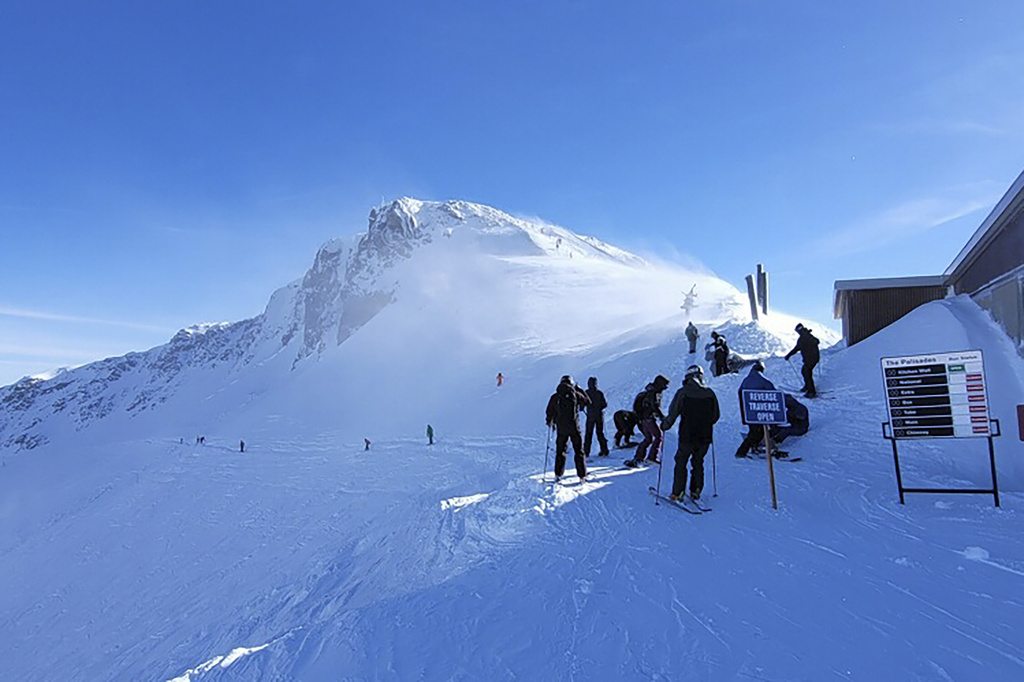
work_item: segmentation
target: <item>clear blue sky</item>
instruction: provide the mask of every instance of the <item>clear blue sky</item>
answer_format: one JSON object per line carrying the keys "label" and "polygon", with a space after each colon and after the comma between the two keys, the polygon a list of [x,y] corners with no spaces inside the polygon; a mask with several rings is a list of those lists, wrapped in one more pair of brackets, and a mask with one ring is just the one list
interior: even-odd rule
{"label": "clear blue sky", "polygon": [[402,2],[9,1],[0,6],[0,228],[5,266],[0,271],[0,385],[30,373],[155,346],[192,322],[238,320],[260,313],[272,290],[302,275],[323,240],[363,229],[369,208],[383,198],[464,199],[539,217],[643,253],[692,256],[738,287],[759,260],[771,270],[773,303],[787,312],[829,322],[834,279],[940,273],[1024,167],[1024,4],[1018,0],[979,2],[806,1],[592,2],[555,0]]}

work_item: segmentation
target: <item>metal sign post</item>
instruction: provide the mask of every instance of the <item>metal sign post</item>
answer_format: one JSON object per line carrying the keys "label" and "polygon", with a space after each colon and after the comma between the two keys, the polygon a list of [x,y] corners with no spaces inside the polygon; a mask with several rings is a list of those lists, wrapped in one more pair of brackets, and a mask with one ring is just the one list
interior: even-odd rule
{"label": "metal sign post", "polygon": [[[999,421],[989,417],[982,352],[977,350],[880,359],[889,420],[883,423],[883,438],[891,440],[900,502],[904,504],[904,493],[951,493],[992,494],[997,508],[999,500],[994,452],[993,437],[1001,435]],[[897,441],[926,438],[987,438],[992,482],[992,489],[912,488],[904,487],[900,468]]]}
{"label": "metal sign post", "polygon": [[745,425],[760,425],[764,430],[764,435],[767,458],[773,509],[777,509],[777,501],[771,444],[771,438],[767,426],[787,423],[784,392],[777,390],[748,390],[741,390],[742,400],[742,420]]}

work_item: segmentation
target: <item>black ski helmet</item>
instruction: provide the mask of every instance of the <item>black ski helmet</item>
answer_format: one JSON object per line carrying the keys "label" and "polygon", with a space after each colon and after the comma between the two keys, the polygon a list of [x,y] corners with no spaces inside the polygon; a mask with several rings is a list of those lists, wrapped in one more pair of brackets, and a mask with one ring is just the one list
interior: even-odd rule
{"label": "black ski helmet", "polygon": [[698,365],[692,365],[688,367],[684,376],[684,382],[688,380],[692,377],[699,381],[703,380],[703,375],[704,375],[702,367]]}
{"label": "black ski helmet", "polygon": [[571,386],[575,385],[572,376],[567,374],[562,376],[560,383],[567,384]]}
{"label": "black ski helmet", "polygon": [[765,367],[761,360],[755,360],[752,366],[753,370],[763,373],[765,371]]}
{"label": "black ski helmet", "polygon": [[661,391],[668,387],[670,383],[669,379],[663,375],[659,374],[653,382],[656,391]]}

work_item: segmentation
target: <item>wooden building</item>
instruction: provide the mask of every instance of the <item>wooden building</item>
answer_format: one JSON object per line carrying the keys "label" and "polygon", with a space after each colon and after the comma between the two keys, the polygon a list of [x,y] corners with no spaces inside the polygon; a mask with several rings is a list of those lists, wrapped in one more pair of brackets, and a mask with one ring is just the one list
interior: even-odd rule
{"label": "wooden building", "polygon": [[849,280],[837,280],[834,286],[834,318],[842,320],[842,333],[847,345],[853,345],[896,321],[919,306],[931,301],[944,298],[947,292],[945,276],[923,276],[915,277]]}
{"label": "wooden building", "polygon": [[834,291],[834,318],[842,320],[843,335],[847,345],[852,345],[894,322],[922,304],[950,295],[967,294],[990,313],[1016,343],[1018,350],[1024,355],[1024,173],[1022,173],[992,211],[942,275],[935,276],[835,281]]}
{"label": "wooden building", "polygon": [[964,247],[943,275],[955,294],[969,294],[975,302],[990,312],[994,318],[1015,341],[1019,352],[1024,353],[1024,173],[1022,173]]}

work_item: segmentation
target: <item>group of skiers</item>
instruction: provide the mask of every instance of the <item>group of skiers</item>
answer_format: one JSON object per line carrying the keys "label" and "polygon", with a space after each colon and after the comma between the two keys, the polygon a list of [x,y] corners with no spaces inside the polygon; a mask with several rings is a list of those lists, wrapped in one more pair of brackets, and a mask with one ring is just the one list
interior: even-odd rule
{"label": "group of skiers", "polygon": [[[721,414],[716,393],[706,384],[702,367],[692,363],[686,370],[682,384],[671,400],[667,415],[661,411],[661,398],[671,381],[660,373],[635,397],[631,410],[617,410],[613,417],[616,429],[614,440],[616,447],[630,446],[634,428],[638,427],[643,437],[632,458],[625,462],[626,467],[638,467],[648,463],[660,464],[664,433],[680,420],[679,436],[670,500],[682,501],[687,492],[691,501],[698,501],[704,488],[704,458],[713,441],[713,429]],[[604,394],[597,387],[597,377],[589,377],[587,391],[580,389],[569,375],[564,375],[547,403],[545,423],[556,431],[554,474],[557,482],[565,473],[568,444],[572,443],[577,476],[583,481],[587,479],[586,460],[591,451],[592,435],[596,431],[602,457],[609,454],[603,430],[603,411],[608,406]],[[811,399],[816,395],[812,370],[819,360],[818,341],[801,323],[796,328],[799,338],[796,346],[785,358],[800,352],[804,360],[804,394]],[[771,438],[777,443],[792,435],[803,435],[810,428],[807,408],[787,393],[785,402],[789,426],[770,427]],[[741,383],[739,394],[742,415],[742,390],[775,390],[774,384],[763,376],[764,364],[757,359]],[[712,331],[715,377],[727,371],[728,348],[722,335]],[[748,433],[734,455],[738,458],[746,457],[752,448],[764,440],[764,426],[750,424]],[[691,353],[696,353],[697,329],[691,322],[686,331]],[[582,438],[578,414],[586,409],[586,439]],[[772,456],[783,456],[782,452],[772,452]]]}

